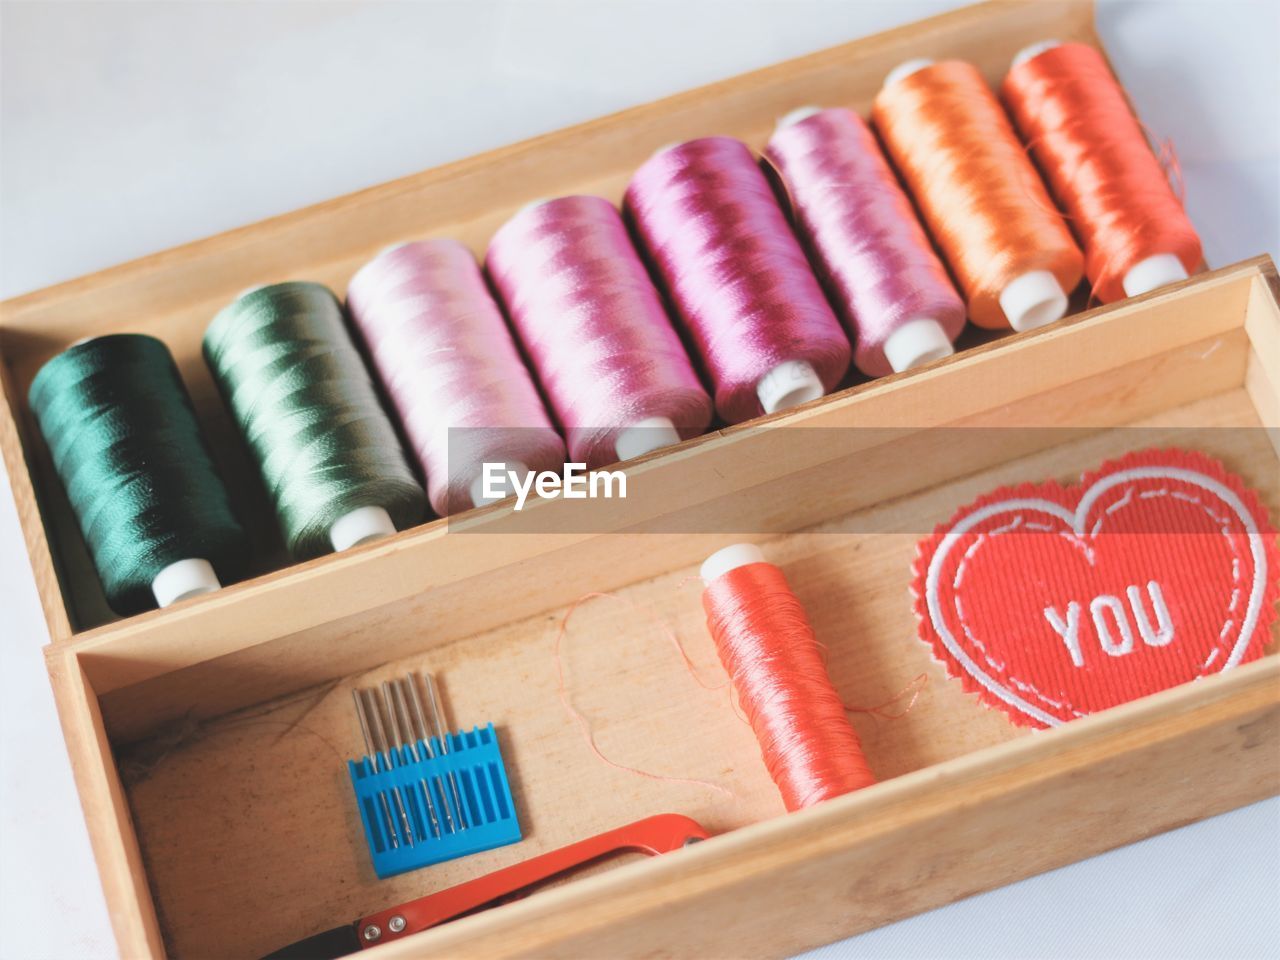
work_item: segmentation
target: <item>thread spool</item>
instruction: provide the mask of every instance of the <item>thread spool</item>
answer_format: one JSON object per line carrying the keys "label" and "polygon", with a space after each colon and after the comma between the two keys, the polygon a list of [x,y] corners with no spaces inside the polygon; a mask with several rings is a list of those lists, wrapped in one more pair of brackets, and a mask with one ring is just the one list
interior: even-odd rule
{"label": "thread spool", "polygon": [[232,513],[227,492],[215,468],[173,358],[162,341],[140,334],[118,334],[82,340],[44,364],[31,384],[28,398],[112,609],[123,616],[216,590],[243,573],[248,552],[246,535]]}
{"label": "thread spool", "polygon": [[1001,90],[1015,123],[1085,251],[1085,271],[1097,299],[1105,303],[1140,294],[1187,278],[1203,261],[1201,242],[1101,52],[1085,44],[1051,41],[1036,43],[1018,52]]}
{"label": "thread spool", "polygon": [[965,307],[869,129],[859,116],[850,110],[804,107],[783,117],[763,152],[780,176],[790,197],[796,228],[854,343],[856,367],[869,376],[883,376],[949,356],[965,321]]}
{"label": "thread spool", "polygon": [[383,251],[355,274],[348,287],[348,309],[426,478],[428,495],[435,513],[447,515],[498,499],[484,494],[484,463],[502,463],[506,471],[526,474],[531,470],[558,470],[564,463],[564,448],[471,251],[458,242],[441,238],[401,244]]}
{"label": "thread spool", "polygon": [[747,718],[761,746],[762,757],[790,812],[874,784],[857,736],[827,672],[821,649],[804,611],[779,568],[765,561],[758,546],[738,543],[711,554],[700,570],[705,585],[703,599],[709,630]]}
{"label": "thread spool", "polygon": [[636,172],[626,190],[625,207],[657,274],[714,383],[716,408],[725,420],[735,423],[812,400],[835,387],[849,366],[850,345],[752,152],[740,141],[726,137],[708,137],[672,146],[655,154]]}
{"label": "thread spool", "polygon": [[380,405],[372,380],[346,329],[342,310],[332,291],[316,283],[290,282],[255,288],[241,295],[215,317],[204,335],[204,357],[257,466],[292,554],[300,560],[385,537],[420,520],[424,509],[423,491],[412,474],[393,428]]}
{"label": "thread spool", "polygon": [[874,102],[873,119],[888,152],[966,299],[970,319],[979,327],[1027,330],[1055,321],[1067,313],[1068,296],[1083,275],[1083,258],[999,103],[976,68],[967,62],[912,60],[892,70]]}
{"label": "thread spool", "polygon": [[541,201],[524,208],[500,228],[489,244],[486,267],[565,435],[572,460],[596,467],[631,458],[702,433],[711,420],[711,401],[699,380],[615,206],[599,196],[569,196]]}

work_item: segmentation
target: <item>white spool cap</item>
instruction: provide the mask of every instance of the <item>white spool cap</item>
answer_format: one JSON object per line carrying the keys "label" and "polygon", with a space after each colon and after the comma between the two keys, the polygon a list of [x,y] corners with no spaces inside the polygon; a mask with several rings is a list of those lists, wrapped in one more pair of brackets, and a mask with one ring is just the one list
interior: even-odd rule
{"label": "white spool cap", "polygon": [[615,444],[616,457],[621,461],[629,460],[655,450],[680,442],[680,436],[674,424],[669,418],[660,416],[645,419],[623,429],[618,433]]}
{"label": "white spool cap", "polygon": [[1061,46],[1061,41],[1054,39],[1047,39],[1029,45],[1021,49],[1013,58],[1010,69],[1014,69],[1031,60],[1048,50]]}
{"label": "white spool cap", "polygon": [[506,472],[502,478],[500,495],[493,497],[485,497],[484,492],[484,475],[483,471],[472,480],[469,489],[471,500],[475,507],[485,506],[504,499],[515,493],[515,488],[511,485],[509,475],[512,471],[517,474],[521,486],[532,471],[524,463],[514,460],[504,461],[503,465]]}
{"label": "white spool cap", "polygon": [[1047,270],[1035,270],[1021,275],[1006,286],[999,296],[999,304],[1014,331],[1031,330],[1055,321],[1065,315],[1068,305],[1068,298],[1053,273]]}
{"label": "white spool cap", "polygon": [[152,582],[152,590],[159,607],[163,608],[182,600],[198,595],[213,592],[220,589],[221,585],[211,564],[205,559],[193,558],[178,561],[165,567]]}
{"label": "white spool cap", "polygon": [[817,372],[807,361],[795,360],[782,362],[764,375],[757,383],[757,393],[765,413],[774,413],[821,397],[825,391]]}
{"label": "white spool cap", "polygon": [[910,320],[891,334],[885,343],[884,350],[886,358],[894,371],[899,372],[954,354],[954,347],[941,325],[932,318],[922,317]]}
{"label": "white spool cap", "polygon": [[519,208],[516,215],[522,214],[550,202],[555,197],[543,196],[530,201]]}
{"label": "white spool cap", "polygon": [[704,583],[709,583],[729,572],[740,567],[764,561],[764,556],[759,547],[753,544],[741,543],[720,549],[705,560],[700,569],[700,575]]}
{"label": "white spool cap", "polygon": [[1124,275],[1122,283],[1125,294],[1131,297],[1146,293],[1172,283],[1188,279],[1188,274],[1178,256],[1168,253],[1150,256],[1131,267]]}
{"label": "white spool cap", "polygon": [[886,75],[883,85],[883,89],[889,87],[908,76],[934,64],[934,60],[930,58],[916,58],[905,61],[894,68]]}
{"label": "white spool cap", "polygon": [[364,506],[351,511],[334,522],[329,531],[330,540],[336,551],[341,551],[377,539],[395,534],[395,527],[388,513],[384,508],[376,506]]}
{"label": "white spool cap", "polygon": [[822,112],[823,108],[813,105],[805,105],[792,110],[783,116],[777,123],[777,129],[781,129],[792,126],[812,116]]}

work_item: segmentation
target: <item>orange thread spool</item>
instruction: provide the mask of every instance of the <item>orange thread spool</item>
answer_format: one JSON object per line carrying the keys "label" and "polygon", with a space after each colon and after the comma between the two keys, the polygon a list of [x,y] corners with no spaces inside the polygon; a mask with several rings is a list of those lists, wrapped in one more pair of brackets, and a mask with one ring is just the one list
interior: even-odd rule
{"label": "orange thread spool", "polygon": [[873,119],[888,151],[967,300],[970,319],[980,327],[1030,329],[1060,318],[1067,311],[1067,297],[1083,276],[1083,257],[993,92],[974,65],[959,60],[934,63],[912,62],[892,72],[874,102]]}
{"label": "orange thread spool", "polygon": [[1018,55],[1002,86],[1002,93],[1015,122],[1084,249],[1086,272],[1098,300],[1108,303],[1186,278],[1203,260],[1200,241],[1114,75],[1099,51],[1081,43],[1035,45]]}
{"label": "orange thread spool", "polygon": [[765,764],[790,812],[875,783],[840,697],[830,680],[819,645],[803,608],[779,568],[764,561],[757,547],[740,543],[715,553],[703,564],[703,601],[710,633],[760,747]]}

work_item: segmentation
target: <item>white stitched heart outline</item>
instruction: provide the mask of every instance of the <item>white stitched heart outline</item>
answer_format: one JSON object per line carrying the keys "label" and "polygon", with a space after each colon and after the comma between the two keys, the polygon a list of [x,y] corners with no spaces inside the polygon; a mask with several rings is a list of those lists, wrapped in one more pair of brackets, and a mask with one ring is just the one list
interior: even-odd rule
{"label": "white stitched heart outline", "polygon": [[1028,702],[981,669],[958,643],[946,624],[939,595],[939,580],[948,554],[961,537],[975,526],[1001,513],[1032,510],[1058,517],[1081,542],[1087,544],[1096,532],[1084,530],[1084,525],[1095,502],[1110,489],[1122,483],[1153,479],[1173,480],[1201,487],[1216,497],[1236,514],[1247,537],[1253,562],[1253,578],[1239,635],[1221,671],[1235,667],[1245,653],[1258,622],[1267,585],[1267,558],[1262,535],[1253,516],[1237,494],[1223,483],[1198,471],[1169,466],[1128,468],[1101,477],[1086,490],[1074,511],[1043,498],[1014,498],[989,504],[966,516],[944,535],[932,558],[926,575],[925,598],[933,629],[957,662],[987,690],[1011,706],[1047,726],[1059,726],[1063,721]]}

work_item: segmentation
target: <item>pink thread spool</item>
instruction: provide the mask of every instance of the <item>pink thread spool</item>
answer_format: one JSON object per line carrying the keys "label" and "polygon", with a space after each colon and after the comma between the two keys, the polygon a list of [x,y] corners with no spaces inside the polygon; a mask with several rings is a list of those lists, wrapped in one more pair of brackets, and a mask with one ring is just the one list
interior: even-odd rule
{"label": "pink thread spool", "polygon": [[811,400],[834,388],[849,367],[850,345],[751,150],[740,141],[726,137],[710,137],[682,143],[654,154],[634,175],[626,191],[625,205],[636,231],[715,384],[716,407],[724,419],[735,423]]}
{"label": "pink thread spool", "polygon": [[565,451],[471,252],[457,241],[431,238],[386,249],[357,272],[348,288],[347,305],[426,476],[429,500],[437,514],[446,515],[499,499],[509,488],[492,497],[485,494],[483,463],[501,463],[516,474],[561,468]]}
{"label": "pink thread spool", "polygon": [[571,459],[595,467],[631,458],[703,432],[711,419],[711,400],[699,381],[615,206],[597,196],[568,196],[532,204],[516,214],[491,239],[485,266],[567,439]]}
{"label": "pink thread spool", "polygon": [[840,315],[854,338],[854,362],[863,373],[876,377],[927,363],[950,354],[965,321],[965,307],[866,123],[851,110],[805,107],[784,116],[763,152],[781,176],[791,200],[796,227]]}

